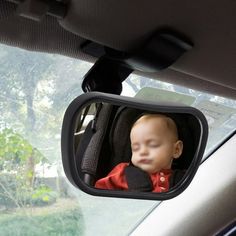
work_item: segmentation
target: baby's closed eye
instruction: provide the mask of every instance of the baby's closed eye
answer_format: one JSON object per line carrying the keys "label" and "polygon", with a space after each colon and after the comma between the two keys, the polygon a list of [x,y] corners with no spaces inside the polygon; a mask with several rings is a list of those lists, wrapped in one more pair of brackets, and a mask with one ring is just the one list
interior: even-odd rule
{"label": "baby's closed eye", "polygon": [[149,143],[148,141],[148,146],[154,148],[161,146],[160,145],[160,143],[156,141],[150,141]]}
{"label": "baby's closed eye", "polygon": [[137,144],[133,144],[132,146],[131,144],[131,148],[133,152],[138,151],[140,147],[141,146]]}

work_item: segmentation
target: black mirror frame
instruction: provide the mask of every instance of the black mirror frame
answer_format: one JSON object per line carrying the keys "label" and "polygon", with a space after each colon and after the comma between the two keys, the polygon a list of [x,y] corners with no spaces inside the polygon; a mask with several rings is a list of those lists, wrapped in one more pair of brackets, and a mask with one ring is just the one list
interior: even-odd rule
{"label": "black mirror frame", "polygon": [[[173,198],[180,194],[188,187],[196,173],[202,159],[206,145],[208,136],[208,124],[206,118],[200,111],[195,108],[183,105],[172,103],[156,103],[149,101],[133,98],[97,92],[90,92],[81,95],[73,100],[66,110],[63,121],[61,136],[61,142],[62,162],[65,173],[71,184],[85,192],[92,195],[99,196],[113,197],[138,199],[161,200],[165,200]],[[126,106],[132,108],[141,109],[153,112],[167,113],[190,114],[197,118],[200,126],[200,141],[198,145],[193,159],[182,180],[174,187],[167,192],[162,193],[122,191],[116,190],[109,190],[97,189],[87,185],[80,177],[76,164],[74,149],[74,129],[76,122],[76,118],[78,114],[83,108],[92,103],[97,103],[100,102],[111,103],[115,105]]]}

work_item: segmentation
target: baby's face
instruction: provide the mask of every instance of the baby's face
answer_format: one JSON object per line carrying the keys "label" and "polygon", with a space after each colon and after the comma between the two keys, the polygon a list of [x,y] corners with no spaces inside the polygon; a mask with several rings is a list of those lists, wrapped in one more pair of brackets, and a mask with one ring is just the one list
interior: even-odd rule
{"label": "baby's face", "polygon": [[167,126],[166,121],[162,118],[154,118],[148,120],[137,123],[132,129],[130,134],[132,154],[132,158],[131,160],[134,166],[138,167],[143,170],[151,174],[156,173],[164,169],[171,169],[171,166],[173,158],[177,158],[181,155],[182,151],[182,142],[178,140],[173,133]]}

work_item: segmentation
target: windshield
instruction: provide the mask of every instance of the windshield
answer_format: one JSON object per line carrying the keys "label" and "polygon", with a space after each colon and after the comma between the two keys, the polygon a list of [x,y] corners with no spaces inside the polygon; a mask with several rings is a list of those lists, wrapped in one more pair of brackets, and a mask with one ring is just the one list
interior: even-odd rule
{"label": "windshield", "polygon": [[[65,177],[61,162],[60,145],[60,137],[62,121],[65,110],[71,101],[82,93],[81,84],[84,75],[90,68],[92,64],[78,60],[56,55],[34,52],[30,52],[16,48],[0,45],[0,71],[1,81],[0,110],[1,114],[0,125],[0,229],[1,235],[125,235],[159,203],[155,201],[151,201],[96,197],[88,195],[73,187]],[[140,97],[144,99],[182,100],[193,106],[200,108],[207,116],[210,127],[210,138],[208,144],[208,151],[220,143],[236,126],[235,101],[207,94],[135,75],[131,75],[123,84],[123,95]]]}

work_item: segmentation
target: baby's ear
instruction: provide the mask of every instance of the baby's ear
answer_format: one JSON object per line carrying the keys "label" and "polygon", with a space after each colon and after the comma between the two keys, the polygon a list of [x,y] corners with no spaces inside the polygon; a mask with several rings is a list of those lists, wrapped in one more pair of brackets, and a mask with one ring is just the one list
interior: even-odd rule
{"label": "baby's ear", "polygon": [[174,150],[173,158],[177,159],[178,158],[181,156],[183,149],[183,142],[180,140],[179,140],[175,143]]}

